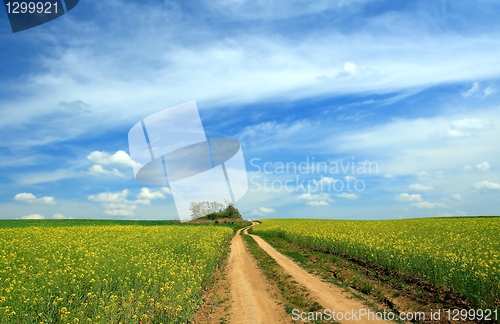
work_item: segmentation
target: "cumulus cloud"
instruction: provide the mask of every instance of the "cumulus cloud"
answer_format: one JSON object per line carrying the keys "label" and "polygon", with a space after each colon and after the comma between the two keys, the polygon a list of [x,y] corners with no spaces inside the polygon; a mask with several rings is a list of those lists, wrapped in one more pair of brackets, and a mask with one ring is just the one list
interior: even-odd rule
{"label": "cumulus cloud", "polygon": [[440,207],[450,207],[443,203],[436,202],[418,201],[420,202],[411,203],[411,207],[412,206],[423,209],[430,209]]}
{"label": "cumulus cloud", "polygon": [[423,178],[429,176],[429,173],[425,171],[420,171],[416,173],[417,176],[421,178]]}
{"label": "cumulus cloud", "polygon": [[322,183],[328,183],[328,184],[337,182],[338,180],[335,179],[331,177],[323,177],[317,182],[321,184]]}
{"label": "cumulus cloud", "polygon": [[397,195],[395,199],[401,202],[411,202],[410,206],[415,207],[422,209],[430,209],[440,207],[448,207],[446,204],[437,202],[432,202],[424,201],[421,196],[420,194],[414,194],[402,193],[398,195]]}
{"label": "cumulus cloud", "polygon": [[165,195],[163,191],[152,191],[147,188],[142,188],[140,192],[137,197],[139,199],[151,200],[160,199],[165,199]]}
{"label": "cumulus cloud", "polygon": [[322,201],[311,201],[307,203],[307,205],[312,206],[326,206],[330,204],[326,201],[320,200]]}
{"label": "cumulus cloud", "polygon": [[153,191],[145,187],[143,187],[135,200],[128,200],[127,198],[130,193],[131,192],[127,189],[117,192],[105,192],[88,196],[88,200],[102,203],[105,210],[105,215],[116,216],[134,216],[137,205],[149,205],[152,200],[165,199],[167,194],[171,194],[170,188],[164,187],[157,191]]}
{"label": "cumulus cloud", "polygon": [[21,193],[15,195],[14,200],[16,201],[30,203],[35,203],[53,205],[55,204],[55,201],[54,197],[45,196],[45,197],[38,198],[34,195],[31,193]]}
{"label": "cumulus cloud", "polygon": [[454,200],[461,201],[463,200],[463,197],[459,194],[452,194],[451,196]]}
{"label": "cumulus cloud", "polygon": [[57,214],[54,214],[52,218],[55,219],[72,219],[72,217],[67,217],[59,213],[55,213]]}
{"label": "cumulus cloud", "polygon": [[140,164],[132,160],[132,159],[124,150],[120,150],[113,154],[103,151],[95,151],[90,153],[87,157],[88,160],[96,164],[103,165],[113,165],[125,167],[131,167],[135,166],[140,167]]}
{"label": "cumulus cloud", "polygon": [[310,201],[315,200],[325,200],[330,199],[328,194],[325,193],[321,193],[316,195],[312,195],[309,193],[304,193],[297,198],[300,200],[306,200]]}
{"label": "cumulus cloud", "polygon": [[482,90],[480,85],[478,82],[474,82],[472,86],[469,90],[461,93],[462,97],[467,98],[473,96],[481,98],[484,98],[496,92],[498,90],[496,89],[488,86]]}
{"label": "cumulus cloud", "polygon": [[309,193],[305,193],[301,195],[297,198],[300,200],[306,201],[306,204],[310,206],[324,206],[329,205],[329,202],[334,202],[334,200],[330,198],[329,194],[325,193],[318,194],[316,195],[312,195]]}
{"label": "cumulus cloud", "polygon": [[402,202],[421,202],[422,200],[422,198],[420,194],[414,194],[402,193],[398,195],[397,195],[395,199]]}
{"label": "cumulus cloud", "polygon": [[463,165],[463,171],[469,171],[473,169],[473,167],[469,165],[465,165],[464,167]]}
{"label": "cumulus cloud", "polygon": [[161,190],[163,192],[166,194],[172,195],[172,190],[170,188],[166,187],[162,187]]}
{"label": "cumulus cloud", "polygon": [[460,130],[450,129],[445,133],[445,137],[450,138],[460,138],[473,136],[470,133],[461,131]]}
{"label": "cumulus cloud", "polygon": [[456,120],[451,123],[451,128],[444,135],[445,137],[450,138],[462,138],[476,136],[477,131],[480,131],[493,128],[493,125],[491,121],[485,118],[466,118],[464,119]]}
{"label": "cumulus cloud", "polygon": [[338,74],[342,76],[347,75],[357,74],[356,73],[358,69],[355,63],[348,61],[346,61],[343,66],[343,68],[340,73]]}
{"label": "cumulus cloud", "polygon": [[415,184],[409,185],[409,189],[411,190],[420,191],[430,191],[435,189],[431,186],[427,186],[417,183]]}
{"label": "cumulus cloud", "polygon": [[58,104],[59,106],[67,109],[84,111],[85,112],[89,112],[88,107],[90,106],[84,102],[80,100],[78,100],[71,102],[63,101]]}
{"label": "cumulus cloud", "polygon": [[492,182],[485,180],[484,181],[478,182],[477,182],[472,186],[477,190],[485,190],[483,189],[490,190],[500,190],[500,184],[498,183]]}
{"label": "cumulus cloud", "polygon": [[486,87],[488,88],[485,88],[483,92],[485,97],[490,95],[496,92],[498,90],[490,87]]}
{"label": "cumulus cloud", "polygon": [[105,210],[105,214],[111,216],[135,216],[134,209],[135,211],[136,206],[129,206],[129,208],[127,209],[109,209]]}
{"label": "cumulus cloud", "polygon": [[129,193],[130,193],[128,189],[125,189],[119,192],[105,192],[88,196],[89,201],[108,203],[121,202],[125,201]]}
{"label": "cumulus cloud", "polygon": [[350,193],[343,193],[335,195],[340,198],[349,199],[357,199],[360,197],[356,194]]}
{"label": "cumulus cloud", "polygon": [[100,165],[92,165],[94,166],[90,167],[88,173],[91,175],[95,176],[99,176],[104,175],[109,176],[124,177],[124,175],[115,168],[111,168],[110,170],[105,169]]}
{"label": "cumulus cloud", "polygon": [[490,169],[490,164],[486,161],[485,161],[481,163],[476,165],[476,168],[480,170],[481,171],[486,171]]}
{"label": "cumulus cloud", "polygon": [[457,130],[476,130],[491,129],[493,126],[490,120],[489,120],[485,118],[465,118],[467,119],[462,119],[453,121],[451,125],[452,129]]}
{"label": "cumulus cloud", "polygon": [[261,212],[265,214],[275,213],[276,211],[275,209],[271,208],[264,207],[260,207],[259,210]]}
{"label": "cumulus cloud", "polygon": [[41,215],[37,214],[29,214],[31,215],[23,216],[22,219],[45,219],[45,217]]}
{"label": "cumulus cloud", "polygon": [[474,82],[471,88],[461,94],[464,98],[470,97],[474,95],[477,95],[480,91],[480,86],[478,82]]}
{"label": "cumulus cloud", "polygon": [[259,216],[263,216],[267,214],[271,214],[276,212],[276,210],[272,208],[265,207],[261,207],[258,209],[254,209],[250,214],[250,215]]}

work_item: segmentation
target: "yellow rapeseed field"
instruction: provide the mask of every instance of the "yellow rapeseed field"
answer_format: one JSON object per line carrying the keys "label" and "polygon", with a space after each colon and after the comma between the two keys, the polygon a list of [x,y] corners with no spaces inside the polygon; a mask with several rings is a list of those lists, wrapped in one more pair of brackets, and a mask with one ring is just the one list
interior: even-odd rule
{"label": "yellow rapeseed field", "polygon": [[500,217],[471,217],[469,218],[433,218],[384,221],[307,220],[303,219],[273,220],[264,220],[262,224],[253,228],[253,232],[264,237],[280,237],[306,248],[321,251],[328,251],[351,256],[363,260],[377,263],[388,268],[397,270],[406,274],[422,278],[431,282],[453,288],[472,301],[476,307],[494,307],[500,303]]}
{"label": "yellow rapeseed field", "polygon": [[198,305],[202,288],[211,278],[232,236],[232,230],[225,227],[203,226],[92,226],[0,228],[0,323],[176,323],[189,321]]}

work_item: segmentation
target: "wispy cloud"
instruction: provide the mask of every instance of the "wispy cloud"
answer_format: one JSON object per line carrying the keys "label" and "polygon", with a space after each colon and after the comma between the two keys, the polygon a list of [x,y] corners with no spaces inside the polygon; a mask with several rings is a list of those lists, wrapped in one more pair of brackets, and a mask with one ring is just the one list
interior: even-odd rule
{"label": "wispy cloud", "polygon": [[124,177],[124,175],[115,168],[111,168],[110,170],[105,169],[100,165],[93,165],[93,166],[89,168],[88,173],[91,175],[96,176],[100,176],[104,175],[105,176],[109,176]]}
{"label": "wispy cloud", "polygon": [[428,191],[433,190],[435,189],[431,186],[427,186],[420,184],[416,183],[416,184],[409,185],[409,189],[411,190],[420,191]]}

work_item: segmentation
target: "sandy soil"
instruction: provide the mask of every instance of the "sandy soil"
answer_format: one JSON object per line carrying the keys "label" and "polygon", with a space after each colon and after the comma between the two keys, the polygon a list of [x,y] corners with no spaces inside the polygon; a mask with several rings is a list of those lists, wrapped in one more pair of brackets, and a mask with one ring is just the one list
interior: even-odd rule
{"label": "sandy soil", "polygon": [[228,279],[230,283],[231,291],[231,308],[230,323],[244,324],[249,323],[291,323],[291,316],[287,314],[282,306],[277,305],[272,295],[272,290],[261,270],[258,267],[257,262],[246,248],[245,244],[240,234],[240,229],[232,240],[231,247],[231,252],[228,261]]}
{"label": "sandy soil", "polygon": [[[259,236],[248,234],[246,228],[243,233],[250,235],[259,245],[266,252],[298,283],[308,289],[315,300],[326,309],[334,310],[337,312],[351,313],[362,309],[367,310],[367,307],[357,300],[350,298],[348,294],[344,292],[338,287],[329,284],[325,282],[301,268],[293,261],[280,253],[272,247]],[[392,323],[394,322],[378,320],[371,321],[366,316],[363,319],[343,321],[337,321],[341,323]]]}

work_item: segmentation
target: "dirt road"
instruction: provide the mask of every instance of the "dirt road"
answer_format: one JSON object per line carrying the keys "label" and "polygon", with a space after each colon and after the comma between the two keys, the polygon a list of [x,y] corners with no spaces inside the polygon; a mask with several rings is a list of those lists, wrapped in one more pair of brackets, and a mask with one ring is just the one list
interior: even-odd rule
{"label": "dirt road", "polygon": [[240,229],[232,240],[230,255],[228,261],[228,277],[231,289],[231,308],[230,323],[240,324],[253,323],[291,323],[291,315],[287,315],[283,307],[276,304],[271,292],[265,276],[259,268],[256,261],[246,248],[245,244],[240,234]]}
{"label": "dirt road", "polygon": [[[367,307],[357,300],[351,298],[338,287],[329,284],[322,281],[317,277],[309,273],[300,267],[293,261],[280,253],[272,247],[259,236],[248,234],[248,228],[243,231],[252,237],[264,251],[268,253],[295,281],[309,290],[312,297],[321,305],[326,309],[334,310],[352,316],[353,313],[363,309],[367,311]],[[364,318],[353,319],[344,321],[338,320],[341,323],[394,323],[390,321],[374,320],[368,320],[366,315]],[[359,311],[357,316],[360,316]]]}

